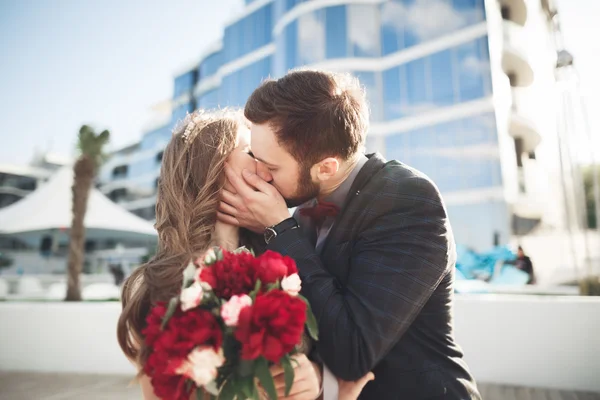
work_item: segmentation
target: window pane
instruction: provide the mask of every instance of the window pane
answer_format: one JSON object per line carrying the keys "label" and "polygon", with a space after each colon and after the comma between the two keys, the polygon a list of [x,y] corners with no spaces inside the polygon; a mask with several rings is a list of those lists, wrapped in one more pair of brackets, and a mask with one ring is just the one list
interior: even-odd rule
{"label": "window pane", "polygon": [[221,66],[221,62],[222,52],[220,51],[213,54],[209,55],[206,59],[201,62],[200,69],[200,79],[214,75]]}
{"label": "window pane", "polygon": [[380,29],[378,7],[371,5],[348,5],[348,36],[353,57],[376,57],[380,55],[380,39],[379,35]]}
{"label": "window pane", "polygon": [[371,71],[356,71],[353,73],[359,80],[361,85],[365,88],[367,100],[369,105],[371,117],[371,121],[380,121],[382,117],[381,91],[378,84],[379,74]]}
{"label": "window pane", "polygon": [[455,49],[456,55],[457,68],[459,72],[459,93],[461,102],[480,98],[491,94],[491,77],[488,48],[487,45],[487,37],[485,37],[459,46]]}
{"label": "window pane", "polygon": [[430,58],[431,66],[431,82],[433,98],[432,99],[437,106],[445,106],[453,104],[455,95],[453,70],[452,65],[452,54],[451,50],[446,50],[441,52],[433,54]]}
{"label": "window pane", "polygon": [[428,84],[427,77],[428,67],[426,59],[422,58],[406,64],[406,81],[403,82],[407,89],[407,112],[410,114],[418,114],[424,111],[431,109],[433,106],[428,95]]}
{"label": "window pane", "polygon": [[389,54],[397,51],[403,48],[403,35],[404,29],[400,21],[397,17],[400,12],[401,14],[403,8],[402,4],[396,2],[388,1],[382,4],[381,9],[382,42],[382,48],[383,54]]}
{"label": "window pane", "polygon": [[143,135],[140,145],[140,149],[143,150],[152,149],[158,146],[166,145],[171,136],[171,132],[170,125],[166,125],[148,132]]}
{"label": "window pane", "polygon": [[271,36],[273,25],[272,10],[273,4],[269,3],[244,18],[225,28],[224,41],[224,53],[226,63],[266,45],[271,42]]}
{"label": "window pane", "polygon": [[400,1],[386,1],[381,6],[381,25],[383,53],[388,54],[419,44],[429,40],[436,39],[465,27],[484,21],[483,0],[404,0]]}
{"label": "window pane", "polygon": [[298,21],[298,31],[300,64],[310,64],[325,60],[325,15],[324,10],[318,10],[306,14],[300,17]]}
{"label": "window pane", "polygon": [[487,251],[494,245],[494,234],[499,233],[501,242],[507,242],[509,238],[509,212],[506,203],[498,201],[488,201],[486,202],[463,205],[448,205],[448,211],[449,217],[457,244],[463,244],[473,248],[477,251]]}
{"label": "window pane", "polygon": [[219,94],[218,89],[214,89],[201,95],[197,103],[197,108],[208,109],[213,109],[219,107]]}
{"label": "window pane", "polygon": [[383,82],[383,91],[384,113],[384,119],[389,120],[399,118],[402,116],[401,103],[400,70],[398,66],[382,72]]}
{"label": "window pane", "polygon": [[387,160],[397,160],[407,164],[411,164],[409,134],[407,133],[400,133],[391,135],[385,137],[385,152]]}
{"label": "window pane", "polygon": [[174,93],[173,98],[176,98],[182,95],[182,94],[187,93],[192,90],[196,80],[196,70],[192,70],[175,78],[174,87]]}
{"label": "window pane", "polygon": [[342,58],[347,57],[347,42],[346,6],[333,6],[325,9],[326,27],[327,27],[326,36],[326,55],[328,59],[333,58]]}

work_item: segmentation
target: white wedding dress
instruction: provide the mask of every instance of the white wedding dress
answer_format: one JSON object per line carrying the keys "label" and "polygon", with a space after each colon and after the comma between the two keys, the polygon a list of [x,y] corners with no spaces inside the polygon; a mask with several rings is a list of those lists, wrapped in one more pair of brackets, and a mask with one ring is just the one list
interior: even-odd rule
{"label": "white wedding dress", "polygon": [[338,400],[338,383],[337,379],[327,367],[323,365],[323,400]]}

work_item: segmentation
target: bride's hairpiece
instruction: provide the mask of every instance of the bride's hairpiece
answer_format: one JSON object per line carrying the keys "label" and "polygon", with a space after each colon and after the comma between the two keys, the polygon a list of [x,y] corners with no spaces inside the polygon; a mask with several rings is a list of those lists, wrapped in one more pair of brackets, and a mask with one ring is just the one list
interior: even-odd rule
{"label": "bride's hairpiece", "polygon": [[191,134],[196,127],[202,120],[203,112],[199,110],[192,114],[188,114],[186,120],[188,120],[183,134],[182,135],[182,139],[187,145]]}

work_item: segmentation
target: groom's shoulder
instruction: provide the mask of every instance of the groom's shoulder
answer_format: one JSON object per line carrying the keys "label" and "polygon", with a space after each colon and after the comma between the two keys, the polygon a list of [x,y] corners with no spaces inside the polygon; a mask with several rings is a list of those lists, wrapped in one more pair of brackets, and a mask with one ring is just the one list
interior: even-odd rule
{"label": "groom's shoulder", "polygon": [[419,195],[434,198],[440,198],[439,190],[431,178],[421,171],[397,160],[385,161],[381,169],[371,177],[365,189],[394,193],[400,196],[405,195]]}

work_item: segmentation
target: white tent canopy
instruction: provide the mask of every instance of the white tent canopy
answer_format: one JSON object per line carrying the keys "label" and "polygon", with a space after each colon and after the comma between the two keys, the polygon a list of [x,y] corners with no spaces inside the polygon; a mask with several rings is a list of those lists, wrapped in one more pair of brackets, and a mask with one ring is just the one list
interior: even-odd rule
{"label": "white tent canopy", "polygon": [[[11,235],[31,240],[36,240],[41,236],[53,231],[59,231],[67,233],[71,226],[72,218],[72,196],[73,172],[71,168],[65,167],[58,171],[44,184],[23,199],[7,207],[0,210],[0,234]],[[139,240],[153,240],[157,234],[151,223],[131,213],[117,205],[93,187],[89,194],[87,210],[84,222],[86,229],[86,238],[90,239]]]}

